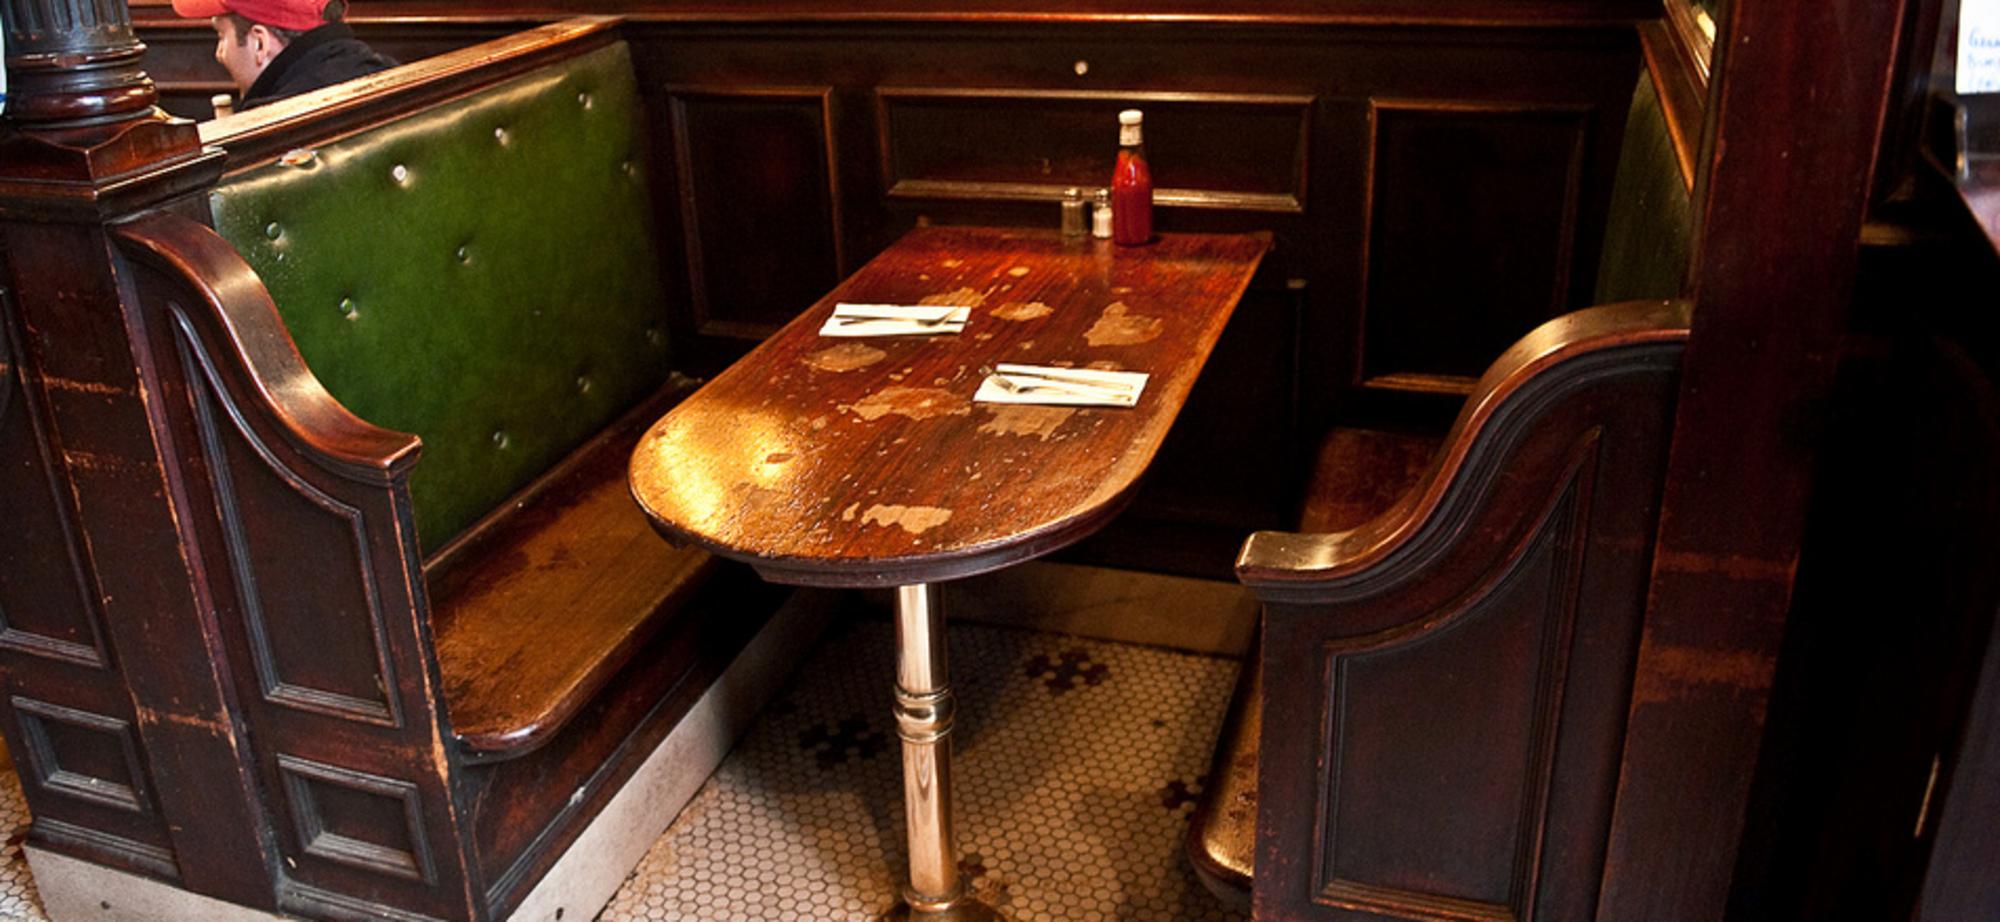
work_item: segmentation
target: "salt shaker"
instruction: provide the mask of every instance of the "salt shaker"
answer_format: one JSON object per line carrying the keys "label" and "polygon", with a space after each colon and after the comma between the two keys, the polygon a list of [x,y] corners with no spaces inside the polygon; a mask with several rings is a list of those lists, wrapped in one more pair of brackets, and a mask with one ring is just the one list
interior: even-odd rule
{"label": "salt shaker", "polygon": [[1111,239],[1113,231],[1110,192],[1109,188],[1098,188],[1094,194],[1094,211],[1092,217],[1092,236],[1101,239]]}

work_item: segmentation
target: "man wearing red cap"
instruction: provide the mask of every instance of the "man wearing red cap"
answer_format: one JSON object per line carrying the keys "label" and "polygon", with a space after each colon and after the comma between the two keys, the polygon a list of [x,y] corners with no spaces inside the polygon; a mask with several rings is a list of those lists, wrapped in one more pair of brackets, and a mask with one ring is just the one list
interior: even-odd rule
{"label": "man wearing red cap", "polygon": [[382,70],[395,64],[357,39],[343,21],[346,0],[172,0],[175,12],[187,18],[209,18],[218,36],[215,57],[229,73],[242,96],[236,107],[240,110]]}

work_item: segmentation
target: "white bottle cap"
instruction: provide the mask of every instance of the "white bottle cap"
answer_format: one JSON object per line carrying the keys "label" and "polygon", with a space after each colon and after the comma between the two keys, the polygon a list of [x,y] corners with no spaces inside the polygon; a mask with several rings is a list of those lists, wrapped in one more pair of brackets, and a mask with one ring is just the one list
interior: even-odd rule
{"label": "white bottle cap", "polygon": [[1122,125],[1137,125],[1141,124],[1143,117],[1142,110],[1136,109],[1129,109],[1119,112],[1119,123]]}

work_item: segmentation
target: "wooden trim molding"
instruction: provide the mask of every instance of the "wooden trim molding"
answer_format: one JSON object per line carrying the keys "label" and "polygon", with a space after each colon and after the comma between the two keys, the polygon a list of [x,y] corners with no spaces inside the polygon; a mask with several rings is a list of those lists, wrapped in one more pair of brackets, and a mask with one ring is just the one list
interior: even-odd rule
{"label": "wooden trim molding", "polygon": [[[1499,3],[1488,0],[1282,0],[1207,4],[1197,8],[1170,0],[1107,0],[1082,6],[1060,0],[1009,0],[971,4],[946,0],[866,0],[856,3],[828,3],[823,0],[700,0],[672,4],[657,0],[617,0],[592,5],[634,22],[800,24],[847,23],[933,23],[1026,24],[1067,23],[1194,24],[1487,27],[1588,30],[1623,27],[1657,12],[1657,0],[1527,0]],[[382,0],[363,4],[349,20],[359,23],[520,24],[553,21],[575,14],[576,5],[542,0],[484,0],[476,5],[443,0]],[[161,0],[137,0],[133,4],[133,22],[145,29],[163,26],[207,27],[175,16]]]}
{"label": "wooden trim molding", "polygon": [[1698,69],[1663,20],[1639,24],[1638,32],[1647,73],[1653,82],[1660,101],[1685,187],[1692,193],[1696,174],[1702,126],[1705,118],[1708,81],[1705,63]]}
{"label": "wooden trim molding", "polygon": [[1361,386],[1374,390],[1424,394],[1434,394],[1459,397],[1470,396],[1478,379],[1468,376],[1404,372],[1364,377],[1360,382]]}
{"label": "wooden trim molding", "polygon": [[[200,443],[212,473],[217,506],[254,669],[264,698],[274,704],[335,718],[401,729],[404,723],[395,696],[388,691],[399,687],[388,649],[387,625],[378,578],[367,545],[372,530],[362,509],[326,493],[291,469],[246,420],[246,411],[232,399],[213,358],[203,346],[192,320],[178,303],[169,305],[193,402]],[[229,430],[270,475],[311,507],[338,521],[351,542],[344,548],[327,548],[322,564],[352,566],[354,582],[362,588],[374,657],[373,688],[341,690],[288,681],[288,666],[271,640],[274,630],[259,587],[261,579],[280,575],[258,572],[250,548],[255,539],[250,523],[239,507],[238,487],[224,439]],[[219,417],[226,417],[230,424],[226,430]]]}
{"label": "wooden trim molding", "polygon": [[512,77],[618,40],[615,17],[589,16],[572,18],[279,101],[199,124],[201,143],[228,151],[227,172],[237,172],[281,156],[304,139],[323,144],[375,125],[394,115],[431,107],[445,100],[461,97]]}
{"label": "wooden trim molding", "polygon": [[[1227,109],[1297,110],[1296,136],[1288,152],[1291,161],[1284,182],[1267,189],[1178,188],[1156,187],[1153,198],[1155,206],[1209,210],[1291,214],[1305,214],[1308,192],[1315,95],[954,87],[878,87],[875,91],[878,155],[885,196],[892,199],[961,200],[1004,202],[1060,202],[1068,188],[1080,185],[1077,181],[979,181],[915,176],[900,157],[895,117],[899,107],[960,100],[971,106],[1102,106],[1106,109],[1136,107],[1152,110],[1170,107],[1212,112]],[[1108,130],[1104,149],[1110,151]]]}
{"label": "wooden trim molding", "polygon": [[1687,64],[1699,87],[1706,90],[1711,72],[1716,25],[1707,12],[1696,7],[1691,0],[1664,0],[1665,22],[1683,61]]}

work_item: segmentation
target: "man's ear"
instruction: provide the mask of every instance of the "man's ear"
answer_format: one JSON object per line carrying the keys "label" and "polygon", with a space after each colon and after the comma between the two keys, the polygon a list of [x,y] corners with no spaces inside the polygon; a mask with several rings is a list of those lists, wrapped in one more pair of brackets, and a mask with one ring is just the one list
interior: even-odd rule
{"label": "man's ear", "polygon": [[249,43],[257,66],[261,68],[269,63],[283,49],[283,43],[263,24],[253,22],[246,34],[246,38]]}

